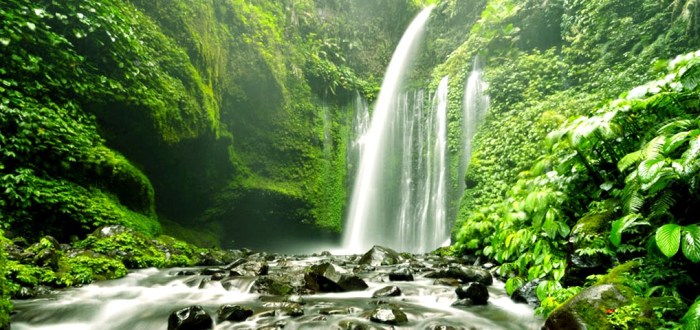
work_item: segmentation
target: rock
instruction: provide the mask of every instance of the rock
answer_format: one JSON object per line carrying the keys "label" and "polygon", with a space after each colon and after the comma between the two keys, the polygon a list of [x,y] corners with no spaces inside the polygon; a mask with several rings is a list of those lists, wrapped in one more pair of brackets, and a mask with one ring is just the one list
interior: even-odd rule
{"label": "rock", "polygon": [[207,268],[201,271],[201,275],[213,275],[217,273],[226,273],[227,271],[221,268]]}
{"label": "rock", "polygon": [[11,297],[14,299],[31,299],[51,294],[54,292],[49,286],[38,285],[34,287],[22,287]]}
{"label": "rock", "polygon": [[293,284],[288,281],[285,281],[278,278],[266,277],[261,277],[257,279],[251,288],[251,293],[256,293],[272,295],[283,296],[294,293],[297,293],[297,288]]}
{"label": "rock", "polygon": [[363,265],[379,266],[384,265],[392,265],[400,263],[406,260],[408,260],[403,257],[397,252],[391,249],[376,245],[367,252],[362,256],[358,262],[358,264]]}
{"label": "rock", "polygon": [[438,278],[432,283],[435,285],[453,286],[454,287],[461,285],[461,283],[459,280],[452,278]]}
{"label": "rock", "polygon": [[104,226],[100,227],[94,231],[92,235],[96,236],[98,238],[103,238],[112,237],[123,233],[130,232],[131,232],[131,230],[121,225],[107,225],[109,226]]}
{"label": "rock", "polygon": [[306,287],[317,292],[341,292],[345,290],[337,283],[341,280],[344,270],[338,266],[327,262],[321,264],[312,266],[309,271],[305,274],[304,278],[306,283]]}
{"label": "rock", "polygon": [[274,312],[274,316],[287,316],[296,317],[304,315],[304,311],[301,305],[297,303],[289,302],[269,302],[263,303],[262,307],[272,309]]}
{"label": "rock", "polygon": [[405,268],[403,268],[390,273],[389,274],[389,280],[392,281],[414,281],[414,278],[412,273],[409,269]]}
{"label": "rock", "polygon": [[490,272],[479,267],[471,266],[453,266],[445,269],[434,271],[425,275],[426,278],[452,278],[460,280],[463,283],[478,282],[488,286],[493,283],[493,278]]}
{"label": "rock", "polygon": [[459,299],[470,299],[474,305],[486,305],[489,298],[488,290],[484,284],[477,282],[472,282],[465,285],[457,288],[455,291]]}
{"label": "rock", "polygon": [[168,319],[168,330],[198,330],[213,329],[213,319],[205,312],[201,306],[191,306],[179,310],[172,313]]}
{"label": "rock", "polygon": [[522,286],[513,292],[511,299],[516,302],[521,303],[526,303],[534,307],[539,307],[540,303],[536,291],[537,287],[541,281],[541,279],[536,279],[526,283]]}
{"label": "rock", "polygon": [[59,267],[58,263],[60,258],[60,252],[61,250],[59,242],[54,238],[50,236],[45,236],[38,242],[32,245],[24,251],[27,256],[31,256],[31,263],[38,266],[51,268],[52,270],[57,271]]}
{"label": "rock", "polygon": [[360,323],[358,321],[354,320],[343,320],[338,323],[338,324],[342,330],[379,330],[383,328],[381,328],[366,324]]}
{"label": "rock", "polygon": [[399,296],[402,294],[401,289],[396,286],[388,286],[374,292],[372,296],[374,298],[392,297]]}
{"label": "rock", "polygon": [[248,308],[235,305],[224,305],[219,308],[217,313],[218,317],[218,322],[230,321],[233,322],[241,322],[246,320],[253,315],[253,310]]}
{"label": "rock", "polygon": [[225,278],[226,276],[225,274],[220,272],[216,272],[211,275],[211,280],[214,281],[219,281]]}
{"label": "rock", "polygon": [[463,328],[450,325],[438,324],[434,324],[426,327],[425,330],[459,330],[463,329]]}
{"label": "rock", "polygon": [[610,223],[615,219],[615,212],[610,211],[606,212],[590,214],[578,220],[572,229],[569,238],[566,273],[561,282],[566,286],[579,286],[584,285],[587,277],[594,274],[604,274],[612,265],[612,261],[611,257],[603,253],[595,253],[584,256],[580,255],[575,251],[591,247],[594,248],[591,238],[597,236],[601,236],[605,237],[609,232],[610,228]]}
{"label": "rock", "polygon": [[231,270],[247,262],[247,260],[243,258],[239,258],[223,267],[225,268],[223,269]]}
{"label": "rock", "polygon": [[174,275],[179,276],[189,276],[198,275],[198,273],[192,270],[183,270],[179,271]]}
{"label": "rock", "polygon": [[344,291],[360,291],[364,290],[368,288],[368,286],[365,281],[356,276],[352,275],[342,275],[340,280],[338,284],[342,289]]}
{"label": "rock", "polygon": [[407,323],[408,319],[405,313],[403,313],[400,309],[389,306],[381,306],[374,309],[371,313],[369,319],[373,322],[392,325],[399,325]]}
{"label": "rock", "polygon": [[548,330],[569,329],[573,330],[602,329],[610,328],[607,322],[607,318],[606,311],[614,310],[627,304],[629,300],[624,292],[632,290],[621,285],[609,284],[592,286],[584,290],[553,311],[546,320],[542,330]]}

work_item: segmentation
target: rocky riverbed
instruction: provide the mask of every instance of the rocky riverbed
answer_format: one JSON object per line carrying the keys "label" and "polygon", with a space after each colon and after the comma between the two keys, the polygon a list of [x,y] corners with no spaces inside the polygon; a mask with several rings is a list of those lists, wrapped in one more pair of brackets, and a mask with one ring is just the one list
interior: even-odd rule
{"label": "rocky riverbed", "polygon": [[501,282],[494,280],[487,268],[473,265],[473,260],[437,256],[399,254],[383,247],[375,247],[363,255],[337,256],[326,252],[310,256],[289,256],[247,252],[234,262],[214,267],[176,268],[159,270],[154,268],[132,271],[124,278],[58,291],[39,298],[15,301],[16,312],[12,317],[12,329],[319,329],[539,329],[544,321],[535,317],[531,306],[512,301],[506,294]]}

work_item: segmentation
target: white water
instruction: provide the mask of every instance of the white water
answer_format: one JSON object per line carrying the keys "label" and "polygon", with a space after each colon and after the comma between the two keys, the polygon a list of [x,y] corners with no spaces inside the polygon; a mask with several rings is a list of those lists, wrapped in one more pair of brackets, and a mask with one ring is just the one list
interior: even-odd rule
{"label": "white water", "polygon": [[[471,156],[473,138],[479,125],[488,111],[490,101],[488,95],[485,93],[488,86],[483,77],[483,70],[480,62],[477,56],[474,61],[473,67],[465,86],[463,105],[463,129],[464,135],[463,139],[464,143],[463,152],[463,156],[460,165],[460,173],[463,175],[467,170]],[[464,180],[459,180],[460,184],[460,192],[464,190]]]}
{"label": "white water", "polygon": [[388,157],[393,141],[390,132],[397,124],[395,119],[397,114],[396,107],[397,97],[401,91],[403,78],[422,36],[425,24],[433,8],[432,5],[421,12],[409,26],[396,49],[388,68],[373,112],[369,129],[362,138],[363,144],[358,170],[352,194],[344,241],[344,249],[353,252],[362,252],[375,243],[396,247],[399,240],[399,231],[396,227],[397,207],[391,203],[391,194],[396,192],[390,187],[395,183],[390,179],[399,180],[402,174],[397,177],[383,170],[400,161],[403,156]]}
{"label": "white water", "polygon": [[[365,326],[382,326],[368,320],[361,314],[376,307],[378,299],[371,299],[373,292],[388,285],[397,285],[403,293],[400,297],[381,299],[397,305],[407,314],[409,322],[394,329],[425,329],[436,324],[456,327],[467,326],[482,329],[508,329],[519,330],[540,329],[542,320],[534,316],[532,308],[525,304],[514,303],[505,292],[503,283],[497,281],[488,288],[490,297],[487,305],[459,307],[451,306],[457,299],[454,287],[433,284],[434,280],[417,274],[414,282],[388,282],[387,273],[395,269],[408,267],[408,263],[398,266],[380,266],[375,270],[358,274],[369,286],[366,290],[341,293],[320,293],[301,296],[304,315],[299,317],[265,313],[271,309],[265,305],[264,295],[249,293],[256,277],[243,277],[209,282],[204,286],[200,284],[211,276],[200,275],[174,276],[179,269],[166,270],[146,269],[133,272],[124,278],[64,290],[45,298],[15,301],[16,313],[11,319],[13,330],[80,330],[84,329],[123,330],[166,330],[169,313],[184,307],[201,304],[205,311],[215,318],[215,330],[236,329],[255,329],[284,323],[284,329],[339,329],[343,321],[351,320]],[[303,269],[326,260],[353,268],[352,258],[334,256],[327,258],[287,258],[270,262],[270,274],[303,274]],[[216,322],[216,310],[224,304],[234,304],[252,309],[256,313],[244,322]],[[443,260],[418,259],[432,270]],[[338,314],[320,315],[325,308],[347,312]],[[221,282],[231,284],[224,287]]]}

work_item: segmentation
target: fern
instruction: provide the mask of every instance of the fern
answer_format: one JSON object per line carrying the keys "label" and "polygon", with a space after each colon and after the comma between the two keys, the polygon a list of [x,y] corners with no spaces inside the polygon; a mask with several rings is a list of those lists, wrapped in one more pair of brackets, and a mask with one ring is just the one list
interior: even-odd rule
{"label": "fern", "polygon": [[650,219],[657,219],[670,214],[669,211],[676,202],[674,198],[674,192],[671,190],[666,190],[657,198],[654,201],[651,205],[651,212],[649,216]]}
{"label": "fern", "polygon": [[661,135],[656,137],[646,144],[642,152],[643,158],[648,159],[652,159],[659,158],[662,154],[663,148],[666,142],[666,137],[663,135]]}
{"label": "fern", "polygon": [[686,131],[685,132],[681,132],[674,135],[666,141],[665,146],[664,144],[663,150],[664,154],[668,155],[677,149],[687,141],[690,134],[690,132]]}
{"label": "fern", "polygon": [[688,130],[689,128],[693,126],[694,122],[692,120],[684,119],[680,119],[678,120],[674,120],[664,125],[656,131],[660,135],[667,135],[674,134],[675,132]]}
{"label": "fern", "polygon": [[640,183],[648,183],[654,181],[657,177],[660,170],[664,167],[665,163],[663,158],[653,158],[649,159],[646,159],[640,163],[637,170]]}
{"label": "fern", "polygon": [[638,151],[633,152],[628,154],[621,159],[618,163],[618,168],[620,172],[623,172],[632,165],[636,163],[640,160],[642,153],[639,149]]}

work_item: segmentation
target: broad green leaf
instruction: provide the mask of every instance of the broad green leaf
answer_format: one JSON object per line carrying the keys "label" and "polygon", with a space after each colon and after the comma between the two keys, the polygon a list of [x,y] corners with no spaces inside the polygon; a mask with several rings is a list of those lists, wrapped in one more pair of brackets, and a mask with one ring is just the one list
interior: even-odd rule
{"label": "broad green leaf", "polygon": [[674,135],[669,139],[666,142],[663,149],[664,153],[664,154],[668,155],[674,151],[684,143],[687,141],[690,133],[689,131],[684,131],[686,132],[681,132]]}
{"label": "broad green leaf", "polygon": [[666,257],[671,258],[678,252],[680,244],[681,235],[681,231],[682,227],[676,224],[667,224],[657,229],[655,237],[657,246]]}
{"label": "broad green leaf", "polygon": [[681,245],[683,253],[689,260],[695,263],[700,262],[700,228],[696,225],[691,225],[684,228],[683,235],[683,240]]}
{"label": "broad green leaf", "polygon": [[700,300],[696,300],[694,304],[690,306],[688,310],[681,320],[684,325],[683,330],[700,330]]}
{"label": "broad green leaf", "polygon": [[506,291],[509,296],[511,295],[525,283],[524,279],[520,277],[512,277],[507,280],[505,286]]}
{"label": "broad green leaf", "polygon": [[656,177],[661,168],[663,168],[664,164],[664,158],[653,158],[651,159],[647,159],[641,162],[638,168],[638,172],[639,178],[641,183],[647,183],[653,181]]}
{"label": "broad green leaf", "polygon": [[623,231],[631,226],[635,221],[639,219],[639,214],[631,214],[617,220],[613,221],[611,230],[610,235],[610,239],[611,243],[617,247],[621,244],[621,236]]}

